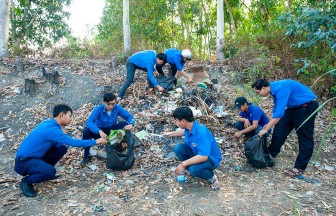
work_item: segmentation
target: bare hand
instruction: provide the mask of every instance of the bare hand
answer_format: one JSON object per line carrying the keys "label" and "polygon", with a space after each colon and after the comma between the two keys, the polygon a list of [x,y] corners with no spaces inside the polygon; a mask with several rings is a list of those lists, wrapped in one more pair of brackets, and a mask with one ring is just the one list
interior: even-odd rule
{"label": "bare hand", "polygon": [[105,139],[106,140],[107,140],[107,136],[108,137],[101,129],[99,132],[100,137]]}
{"label": "bare hand", "polygon": [[134,127],[133,126],[132,124],[129,124],[125,126],[124,129],[125,130],[130,130]]}
{"label": "bare hand", "polygon": [[234,136],[236,138],[238,138],[243,134],[239,131],[235,133]]}
{"label": "bare hand", "polygon": [[178,175],[180,175],[183,171],[185,168],[181,165],[183,164],[179,164],[176,168],[175,170],[175,174]]}
{"label": "bare hand", "polygon": [[159,85],[155,87],[160,91],[164,91],[164,88]]}
{"label": "bare hand", "polygon": [[193,79],[189,77],[187,80],[188,83],[192,83],[193,81]]}
{"label": "bare hand", "polygon": [[263,129],[259,131],[258,136],[262,137],[262,136],[268,132],[266,129]]}
{"label": "bare hand", "polygon": [[245,119],[244,122],[244,127],[246,128],[250,126],[251,125],[249,120],[247,119]]}
{"label": "bare hand", "polygon": [[100,138],[96,140],[96,144],[104,144],[108,141],[107,140],[103,138]]}
{"label": "bare hand", "polygon": [[162,135],[167,137],[171,137],[172,136],[172,132],[163,132]]}

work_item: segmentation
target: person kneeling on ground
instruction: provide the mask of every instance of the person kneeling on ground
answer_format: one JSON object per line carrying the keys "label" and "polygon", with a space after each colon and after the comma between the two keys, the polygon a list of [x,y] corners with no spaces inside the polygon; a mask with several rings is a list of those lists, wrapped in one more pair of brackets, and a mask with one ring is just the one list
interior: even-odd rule
{"label": "person kneeling on ground", "polygon": [[62,127],[69,125],[72,115],[72,109],[66,105],[61,104],[55,106],[53,112],[53,118],[41,122],[22,142],[16,154],[14,170],[19,174],[25,177],[21,180],[20,187],[24,195],[28,197],[35,197],[37,194],[33,187],[34,184],[60,177],[60,175],[56,175],[56,170],[54,167],[57,162],[64,156],[67,151],[67,148],[64,144],[77,147],[86,147],[93,146],[97,144],[106,144],[106,139],[102,138],[95,140],[78,140],[70,137],[62,131]]}
{"label": "person kneeling on ground", "polygon": [[[131,130],[135,122],[133,116],[123,108],[120,105],[116,104],[116,96],[111,93],[105,93],[103,97],[103,104],[98,106],[93,110],[86,123],[86,127],[83,133],[83,140],[89,140],[93,138],[96,139],[100,137],[107,139],[108,136],[111,130],[119,130],[117,129]],[[84,157],[81,163],[82,167],[86,166],[89,160],[90,152],[90,147],[86,147],[84,150]],[[118,116],[125,120],[117,123]]]}
{"label": "person kneeling on ground", "polygon": [[183,170],[187,169],[192,176],[198,177],[209,181],[210,185],[213,190],[218,190],[220,186],[216,176],[212,171],[217,168],[222,158],[221,152],[217,144],[213,135],[206,127],[195,120],[192,111],[189,107],[179,107],[174,111],[173,115],[176,125],[183,130],[181,130],[170,132],[164,132],[163,135],[168,137],[177,136],[184,136],[185,143],[181,144],[177,144],[174,150],[177,157],[181,162],[176,168],[175,174],[179,175],[182,174]]}
{"label": "person kneeling on ground", "polygon": [[241,137],[242,134],[245,134],[245,136],[250,137],[255,136],[253,135],[258,134],[269,121],[269,120],[265,113],[257,106],[252,105],[252,103],[248,103],[246,98],[244,97],[238,97],[235,101],[235,108],[239,109],[240,111],[238,118],[238,120],[235,124],[235,128],[239,130],[239,131],[234,134],[234,137],[237,138]]}

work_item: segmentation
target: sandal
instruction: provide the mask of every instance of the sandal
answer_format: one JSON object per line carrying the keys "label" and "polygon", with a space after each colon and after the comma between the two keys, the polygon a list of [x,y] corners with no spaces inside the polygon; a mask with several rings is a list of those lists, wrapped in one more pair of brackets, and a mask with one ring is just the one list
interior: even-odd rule
{"label": "sandal", "polygon": [[215,191],[219,190],[220,189],[220,185],[218,180],[215,174],[211,179],[208,180],[210,184],[212,190]]}
{"label": "sandal", "polygon": [[296,168],[291,168],[287,169],[283,172],[286,174],[290,177],[293,178],[300,176],[303,176],[301,175],[305,172],[303,170]]}

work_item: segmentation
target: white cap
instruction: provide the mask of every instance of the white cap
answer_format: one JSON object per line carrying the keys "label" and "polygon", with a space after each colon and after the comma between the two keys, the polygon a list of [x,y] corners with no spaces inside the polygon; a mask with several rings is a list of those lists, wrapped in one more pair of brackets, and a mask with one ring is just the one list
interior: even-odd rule
{"label": "white cap", "polygon": [[192,54],[190,50],[186,49],[184,49],[181,54],[181,55],[189,60],[191,60]]}

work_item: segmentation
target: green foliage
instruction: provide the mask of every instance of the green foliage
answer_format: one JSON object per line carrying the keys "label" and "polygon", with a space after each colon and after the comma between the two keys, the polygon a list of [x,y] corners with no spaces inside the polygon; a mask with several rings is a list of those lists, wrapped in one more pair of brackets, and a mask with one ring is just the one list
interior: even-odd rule
{"label": "green foliage", "polygon": [[46,48],[66,35],[70,33],[68,25],[64,20],[70,16],[70,14],[64,10],[66,6],[70,6],[71,0],[55,0],[51,1],[33,0],[25,1],[27,0],[22,0],[18,1],[14,0],[12,6],[10,18],[11,25],[10,26],[10,43],[15,54],[20,53],[20,45],[31,45]]}

